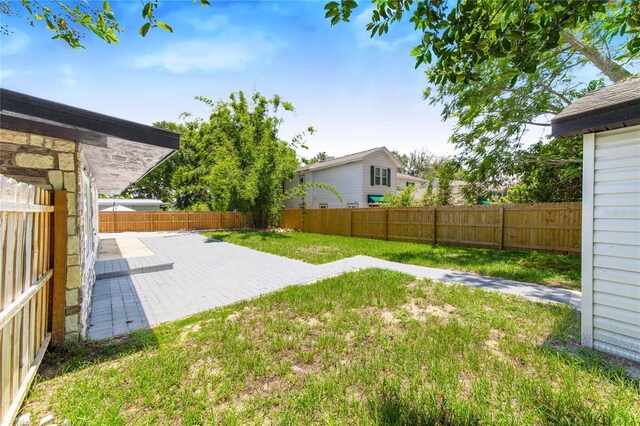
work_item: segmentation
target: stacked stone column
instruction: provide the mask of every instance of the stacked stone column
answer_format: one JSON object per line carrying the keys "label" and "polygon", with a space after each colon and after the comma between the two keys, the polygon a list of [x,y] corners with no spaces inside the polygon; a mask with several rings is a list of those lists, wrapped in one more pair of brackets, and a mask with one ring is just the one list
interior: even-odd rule
{"label": "stacked stone column", "polygon": [[68,242],[67,257],[67,276],[65,306],[65,320],[66,340],[78,340],[81,330],[82,278],[80,230],[79,187],[79,169],[78,146],[76,142],[68,140],[46,137],[41,135],[31,134],[0,129],[0,173],[15,180],[50,190],[64,189],[68,192],[67,221]]}

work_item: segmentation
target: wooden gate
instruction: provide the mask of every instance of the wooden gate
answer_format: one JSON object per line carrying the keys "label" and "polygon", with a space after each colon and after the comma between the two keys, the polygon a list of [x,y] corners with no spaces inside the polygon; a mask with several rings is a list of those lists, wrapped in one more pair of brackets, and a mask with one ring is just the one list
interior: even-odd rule
{"label": "wooden gate", "polygon": [[54,206],[51,192],[6,178],[0,174],[0,237],[2,241],[0,248],[0,348],[1,352],[0,369],[1,382],[0,397],[0,416],[3,425],[12,423],[29,388],[51,339],[51,319],[53,298],[52,232]]}

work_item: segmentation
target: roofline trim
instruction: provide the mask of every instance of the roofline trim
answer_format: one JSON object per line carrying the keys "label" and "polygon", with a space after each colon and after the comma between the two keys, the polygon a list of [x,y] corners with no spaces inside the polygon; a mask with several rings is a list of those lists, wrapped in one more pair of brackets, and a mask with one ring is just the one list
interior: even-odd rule
{"label": "roofline trim", "polygon": [[[313,172],[330,168],[363,161],[368,156],[380,151],[384,151],[392,158],[394,162],[398,167],[403,164],[384,146],[376,148],[362,151],[355,153],[342,156],[329,161],[339,160],[341,158],[346,157],[357,154],[370,151],[369,153],[359,158],[342,162],[337,162],[333,164],[328,164],[324,166],[319,166],[323,163],[317,163],[296,169],[296,173],[302,173]],[[313,166],[317,164],[318,166],[312,169],[310,168]]]}
{"label": "roofline trim", "polygon": [[551,123],[552,125],[551,133],[553,137],[562,138],[609,130],[624,127],[628,127],[640,124],[640,98],[632,101],[622,103],[603,108],[558,119],[552,119]]}
{"label": "roofline trim", "polygon": [[6,114],[10,113],[22,114],[36,120],[42,120],[93,132],[139,143],[177,150],[179,146],[180,135],[170,131],[98,113],[9,90],[0,88],[0,110]]}

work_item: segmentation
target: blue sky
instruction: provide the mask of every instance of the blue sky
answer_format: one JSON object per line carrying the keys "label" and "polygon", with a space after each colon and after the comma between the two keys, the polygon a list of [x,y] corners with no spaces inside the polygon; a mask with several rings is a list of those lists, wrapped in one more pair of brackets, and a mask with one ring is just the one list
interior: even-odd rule
{"label": "blue sky", "polygon": [[147,124],[162,120],[176,121],[182,111],[205,117],[208,109],[193,97],[199,95],[215,99],[226,99],[230,92],[240,90],[251,92],[255,89],[266,95],[277,94],[294,104],[297,114],[286,117],[281,136],[288,138],[312,124],[318,132],[308,140],[309,150],[299,153],[309,156],[321,151],[338,156],[382,145],[405,153],[422,148],[438,154],[453,154],[453,147],[446,142],[453,123],[441,122],[439,108],[431,106],[421,98],[427,82],[421,70],[414,70],[414,61],[409,52],[419,39],[409,23],[394,27],[387,36],[371,40],[365,28],[369,14],[365,7],[358,8],[351,23],[331,27],[324,17],[324,1],[214,2],[209,8],[186,1],[162,1],[156,17],[174,28],[173,35],[156,28],[143,39],[136,31],[142,23],[140,1],[112,1],[117,16],[127,28],[118,45],[109,45],[93,37],[84,38],[85,50],[73,51],[64,42],[50,40],[51,33],[43,28],[31,28],[24,20],[2,17],[12,33],[1,37],[0,62],[0,84],[5,88]]}

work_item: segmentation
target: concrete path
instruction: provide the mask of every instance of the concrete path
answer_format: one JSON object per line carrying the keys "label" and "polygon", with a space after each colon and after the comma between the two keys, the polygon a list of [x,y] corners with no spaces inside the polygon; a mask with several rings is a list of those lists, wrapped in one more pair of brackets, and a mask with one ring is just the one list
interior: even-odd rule
{"label": "concrete path", "polygon": [[[173,269],[115,277],[98,280],[95,285],[89,335],[93,339],[102,339],[125,334],[133,330],[174,320],[207,310],[255,297],[293,285],[309,283],[348,272],[373,267],[398,271],[420,278],[425,278],[526,297],[536,301],[565,303],[580,309],[580,292],[442,269],[403,264],[365,256],[358,256],[320,265],[314,265],[215,240],[208,239],[196,233],[179,233],[127,233],[119,235],[128,238],[138,238],[159,258],[173,261]],[[109,265],[100,265],[104,269],[109,269]],[[146,260],[139,258],[138,262]]]}

